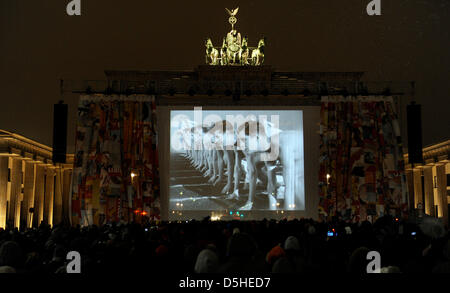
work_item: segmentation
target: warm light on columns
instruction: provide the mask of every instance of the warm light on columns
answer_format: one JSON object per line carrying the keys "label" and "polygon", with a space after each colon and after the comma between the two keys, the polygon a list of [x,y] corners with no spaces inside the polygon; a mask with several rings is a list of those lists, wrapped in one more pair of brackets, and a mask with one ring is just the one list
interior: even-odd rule
{"label": "warm light on columns", "polygon": [[0,228],[6,228],[6,216],[7,200],[8,194],[7,196],[8,176],[8,164],[9,158],[6,156],[0,156]]}

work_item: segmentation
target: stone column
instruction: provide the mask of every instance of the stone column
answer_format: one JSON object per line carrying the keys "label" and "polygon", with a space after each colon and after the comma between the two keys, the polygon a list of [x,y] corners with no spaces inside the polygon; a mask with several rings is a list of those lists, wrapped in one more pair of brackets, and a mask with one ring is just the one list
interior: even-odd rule
{"label": "stone column", "polygon": [[40,225],[43,220],[44,208],[44,198],[45,184],[45,180],[46,166],[42,164],[37,164],[36,168],[35,191],[34,202],[33,227],[34,225],[36,227]]}
{"label": "stone column", "polygon": [[438,217],[443,219],[443,222],[446,226],[448,223],[448,211],[447,188],[447,181],[445,169],[445,164],[440,164],[436,165],[437,188],[438,198]]}
{"label": "stone column", "polygon": [[59,167],[55,169],[55,178],[54,199],[54,203],[53,220],[53,224],[60,224],[62,219],[62,205],[63,205],[62,201],[63,183],[62,173],[62,169],[63,168]]}
{"label": "stone column", "polygon": [[26,223],[26,227],[31,228],[32,226],[32,214],[30,214],[29,209],[34,207],[35,175],[35,163],[30,161],[26,161],[25,163],[24,186],[24,190],[23,209],[21,213],[21,222]]}
{"label": "stone column", "polygon": [[420,202],[423,206],[422,193],[422,183],[421,179],[422,171],[420,168],[416,168],[413,170],[414,188],[414,208],[417,208],[417,206]]}
{"label": "stone column", "polygon": [[53,221],[53,217],[54,195],[54,168],[48,166],[46,170],[45,190],[44,209],[43,221],[46,224],[52,225]]}
{"label": "stone column", "polygon": [[6,229],[6,227],[7,202],[7,196],[8,174],[8,164],[9,158],[6,156],[0,156],[0,228]]}
{"label": "stone column", "polygon": [[63,174],[63,183],[62,204],[62,220],[64,224],[70,224],[70,212],[71,188],[72,170],[68,169],[64,169]]}
{"label": "stone column", "polygon": [[8,216],[8,223],[12,225],[16,228],[20,228],[20,220],[21,198],[21,189],[23,177],[22,170],[22,158],[10,158],[11,162],[11,169],[10,174],[11,188]]}
{"label": "stone column", "polygon": [[434,198],[433,183],[433,171],[431,166],[423,167],[424,181],[425,203],[425,212],[426,214],[431,216],[435,216]]}
{"label": "stone column", "polygon": [[414,193],[415,195],[414,188],[414,183],[413,170],[411,169],[406,169],[405,172],[407,181],[408,195],[408,204],[409,210],[413,210],[414,208]]}

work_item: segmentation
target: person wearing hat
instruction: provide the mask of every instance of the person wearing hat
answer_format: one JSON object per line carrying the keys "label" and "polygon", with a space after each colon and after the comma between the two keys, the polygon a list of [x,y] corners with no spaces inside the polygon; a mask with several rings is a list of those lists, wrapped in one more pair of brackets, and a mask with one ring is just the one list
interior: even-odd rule
{"label": "person wearing hat", "polygon": [[227,251],[227,260],[224,265],[220,267],[218,272],[223,273],[248,272],[262,271],[262,269],[259,269],[256,264],[257,246],[253,238],[249,235],[245,233],[238,232],[233,234],[230,238],[228,242]]}
{"label": "person wearing hat", "polygon": [[0,247],[0,273],[16,273],[17,269],[20,265],[22,255],[20,246],[16,242],[12,241],[5,241]]}
{"label": "person wearing hat", "polygon": [[217,254],[212,250],[208,248],[203,250],[202,250],[197,257],[197,259],[195,264],[194,271],[197,273],[216,273],[219,267],[219,260]]}

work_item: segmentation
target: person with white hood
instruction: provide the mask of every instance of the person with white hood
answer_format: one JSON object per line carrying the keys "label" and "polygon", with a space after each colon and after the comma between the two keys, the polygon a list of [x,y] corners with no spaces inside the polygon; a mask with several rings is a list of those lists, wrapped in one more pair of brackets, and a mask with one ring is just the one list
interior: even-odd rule
{"label": "person with white hood", "polygon": [[219,260],[217,254],[211,249],[207,248],[202,250],[197,257],[196,263],[195,264],[194,271],[197,273],[216,273],[218,269],[219,265]]}

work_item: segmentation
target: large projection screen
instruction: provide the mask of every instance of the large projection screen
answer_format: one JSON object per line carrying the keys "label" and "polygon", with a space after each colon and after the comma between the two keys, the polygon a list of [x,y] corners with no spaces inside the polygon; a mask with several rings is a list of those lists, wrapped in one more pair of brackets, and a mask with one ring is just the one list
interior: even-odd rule
{"label": "large projection screen", "polygon": [[225,107],[159,106],[158,111],[159,122],[160,168],[161,176],[162,218],[166,220],[175,220],[202,219],[208,215],[213,219],[229,220],[233,219],[248,220],[292,218],[309,217],[316,218],[317,210],[318,136],[319,108],[312,106],[281,107],[277,106],[257,107],[253,106]]}

